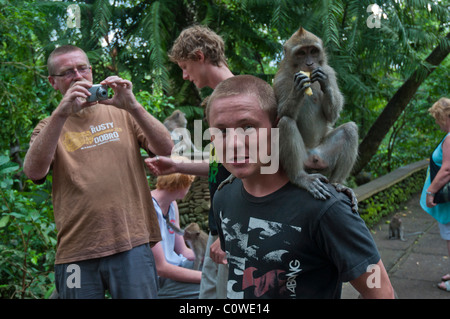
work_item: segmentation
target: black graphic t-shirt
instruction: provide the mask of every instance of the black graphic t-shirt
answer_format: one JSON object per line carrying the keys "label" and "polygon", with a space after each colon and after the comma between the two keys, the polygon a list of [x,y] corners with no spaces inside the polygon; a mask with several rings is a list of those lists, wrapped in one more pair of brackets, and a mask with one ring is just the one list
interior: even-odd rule
{"label": "black graphic t-shirt", "polygon": [[241,180],[237,179],[217,192],[214,199],[214,211],[223,250],[227,253],[229,272],[227,298],[340,298],[342,283],[355,279],[364,273],[369,265],[375,264],[380,260],[380,256],[370,233],[359,215],[352,211],[349,199],[344,195],[335,191],[333,187],[328,187],[333,196],[327,201],[314,200],[309,193],[289,183],[272,194],[262,197],[254,197],[246,192]]}

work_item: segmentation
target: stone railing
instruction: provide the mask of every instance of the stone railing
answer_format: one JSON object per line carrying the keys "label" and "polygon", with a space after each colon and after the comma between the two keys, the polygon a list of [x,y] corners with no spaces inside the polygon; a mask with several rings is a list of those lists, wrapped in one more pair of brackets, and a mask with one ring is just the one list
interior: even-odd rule
{"label": "stone railing", "polygon": [[422,160],[399,168],[390,173],[369,182],[354,189],[356,195],[358,199],[359,212],[361,216],[366,223],[368,227],[372,227],[376,223],[384,216],[386,216],[398,210],[400,204],[409,199],[411,195],[421,190],[425,180],[426,172],[429,162],[428,160]]}

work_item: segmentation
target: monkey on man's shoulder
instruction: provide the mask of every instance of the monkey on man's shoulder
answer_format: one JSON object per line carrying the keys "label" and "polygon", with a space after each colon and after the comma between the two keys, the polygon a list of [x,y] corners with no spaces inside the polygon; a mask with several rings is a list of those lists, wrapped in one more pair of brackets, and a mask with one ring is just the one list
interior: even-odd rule
{"label": "monkey on man's shoulder", "polygon": [[[333,128],[340,115],[345,100],[338,87],[335,71],[328,65],[326,53],[321,39],[301,27],[284,45],[284,56],[274,80],[274,88],[277,99],[279,120],[278,124],[280,141],[279,146],[280,162],[292,183],[308,191],[314,197],[318,199],[325,199],[331,196],[322,183],[327,182],[342,184],[349,175],[357,157],[358,143],[358,128],[354,122],[349,122]],[[356,196],[351,200],[356,202]]]}

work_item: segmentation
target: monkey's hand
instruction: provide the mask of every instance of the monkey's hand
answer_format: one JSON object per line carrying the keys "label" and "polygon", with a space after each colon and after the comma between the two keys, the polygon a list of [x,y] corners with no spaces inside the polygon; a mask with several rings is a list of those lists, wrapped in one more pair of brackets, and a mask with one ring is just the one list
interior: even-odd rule
{"label": "monkey's hand", "polygon": [[293,183],[302,188],[308,191],[315,199],[324,200],[328,199],[331,195],[324,183],[328,183],[328,179],[324,176],[320,174],[309,174],[305,172],[301,172],[295,179]]}
{"label": "monkey's hand", "polygon": [[319,67],[312,71],[311,76],[311,82],[314,82],[318,81],[320,83],[322,91],[329,85],[329,78],[326,73],[325,73],[321,67]]}
{"label": "monkey's hand", "polygon": [[358,201],[356,195],[352,189],[341,184],[337,183],[333,183],[331,184],[335,187],[336,191],[341,192],[348,196],[351,202],[352,210],[352,211],[357,212],[358,212]]}
{"label": "monkey's hand", "polygon": [[311,80],[308,75],[302,72],[299,72],[294,75],[294,85],[295,89],[303,95],[308,88],[310,88],[311,84]]}

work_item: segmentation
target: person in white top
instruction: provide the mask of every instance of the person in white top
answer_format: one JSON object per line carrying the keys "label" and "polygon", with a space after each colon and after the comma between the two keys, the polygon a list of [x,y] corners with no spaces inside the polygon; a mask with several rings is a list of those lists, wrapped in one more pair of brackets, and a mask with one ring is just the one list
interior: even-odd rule
{"label": "person in white top", "polygon": [[175,232],[168,224],[168,220],[173,224],[179,228],[179,214],[176,200],[181,199],[185,197],[195,177],[195,176],[176,173],[175,174],[160,176],[157,179],[156,189],[151,192],[160,227],[162,240],[152,247],[152,251],[155,257],[156,267],[159,278],[159,285],[158,298],[181,298],[186,299],[191,298],[198,299],[201,277],[201,271],[191,269],[195,258],[194,252],[186,245],[183,237]]}

